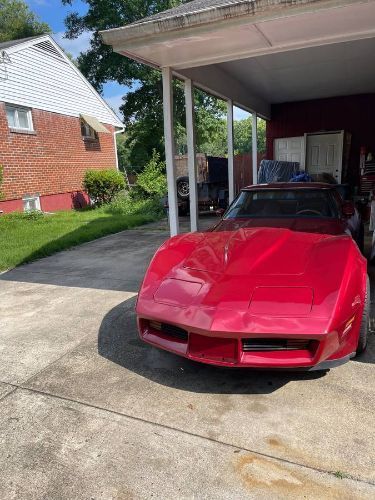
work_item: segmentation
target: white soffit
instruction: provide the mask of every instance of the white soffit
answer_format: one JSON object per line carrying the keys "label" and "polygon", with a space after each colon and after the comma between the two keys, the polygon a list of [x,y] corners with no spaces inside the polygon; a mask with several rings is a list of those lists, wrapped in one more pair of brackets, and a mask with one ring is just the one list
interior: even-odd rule
{"label": "white soffit", "polygon": [[371,93],[375,92],[375,66],[372,62],[375,54],[375,38],[335,44],[323,47],[315,47],[255,57],[187,70],[181,72],[190,76],[192,71],[198,76],[205,78],[205,74],[219,69],[230,76],[251,92],[256,93],[257,97],[265,102],[274,103],[290,102],[347,95]]}
{"label": "white soffit", "polygon": [[253,56],[301,48],[366,38],[375,36],[375,2],[371,0],[367,2],[352,1],[354,3],[339,5],[318,1],[310,5],[310,10],[299,12],[288,5],[280,4],[278,13],[273,10],[271,19],[265,19],[265,13],[262,17],[256,16],[246,16],[232,20],[226,24],[213,22],[197,27],[188,27],[146,36],[142,38],[128,39],[118,31],[115,40],[103,33],[104,39],[113,44],[114,50],[128,56],[158,67],[169,66],[176,70]]}

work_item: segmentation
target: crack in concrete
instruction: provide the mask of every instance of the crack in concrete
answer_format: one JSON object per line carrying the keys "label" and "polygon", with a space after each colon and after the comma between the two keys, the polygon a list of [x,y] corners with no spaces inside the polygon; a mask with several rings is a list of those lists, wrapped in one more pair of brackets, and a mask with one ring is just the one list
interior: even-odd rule
{"label": "crack in concrete", "polygon": [[19,387],[12,384],[6,382],[2,382],[3,384],[8,385],[13,388],[11,388],[11,389],[0,397],[0,402],[1,402],[5,399],[11,394],[15,392]]}
{"label": "crack in concrete", "polygon": [[[329,475],[335,477],[335,472],[286,459],[244,447],[235,445],[231,443],[215,439],[210,437],[176,428],[168,425],[148,420],[111,409],[106,408],[83,401],[73,399],[48,392],[15,384],[7,384],[12,385],[15,389],[12,393],[16,390],[22,390],[48,397],[54,398],[59,400],[84,406],[85,407],[104,412],[153,426],[207,441],[236,450],[240,450],[246,452],[265,458],[290,465],[300,467],[304,469]],[[366,484],[371,486],[375,486],[375,482],[346,474],[345,478],[356,482]]]}

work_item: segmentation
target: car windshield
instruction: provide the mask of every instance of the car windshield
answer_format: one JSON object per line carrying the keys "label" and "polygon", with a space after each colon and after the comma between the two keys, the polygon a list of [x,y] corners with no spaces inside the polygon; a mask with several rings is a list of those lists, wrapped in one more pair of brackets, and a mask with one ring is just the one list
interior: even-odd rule
{"label": "car windshield", "polygon": [[294,189],[266,189],[242,191],[226,212],[224,219],[244,218],[338,218],[339,214],[338,206],[330,190],[326,189]]}

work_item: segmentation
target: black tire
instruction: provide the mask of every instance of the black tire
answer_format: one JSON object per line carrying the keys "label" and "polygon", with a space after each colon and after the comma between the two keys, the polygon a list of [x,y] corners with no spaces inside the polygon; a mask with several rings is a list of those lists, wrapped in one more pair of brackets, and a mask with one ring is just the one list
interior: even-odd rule
{"label": "black tire", "polygon": [[189,191],[190,193],[189,186],[189,178],[186,176],[181,176],[183,177],[179,177],[176,181],[177,191],[177,195],[179,199],[185,200],[189,198]]}
{"label": "black tire", "polygon": [[369,328],[370,314],[370,285],[369,278],[367,275],[365,301],[360,328],[358,343],[356,353],[358,355],[364,352],[366,348],[367,344],[367,340]]}

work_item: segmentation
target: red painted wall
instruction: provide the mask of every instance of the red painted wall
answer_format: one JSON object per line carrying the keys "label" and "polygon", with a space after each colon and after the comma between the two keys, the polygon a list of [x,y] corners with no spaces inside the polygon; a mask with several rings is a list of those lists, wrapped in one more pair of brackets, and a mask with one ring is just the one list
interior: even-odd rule
{"label": "red painted wall", "polygon": [[360,146],[366,146],[368,151],[375,152],[375,94],[360,95],[339,97],[317,100],[272,105],[271,119],[267,124],[266,134],[267,138],[267,158],[273,159],[273,142],[275,138],[300,136],[306,133],[335,130],[344,130],[352,133],[352,138],[349,162],[349,182],[358,183]]}
{"label": "red painted wall", "polygon": [[73,192],[63,193],[53,195],[41,196],[40,200],[41,202],[41,209],[46,212],[50,212],[60,210],[67,210],[73,208],[81,208],[87,205],[89,201],[89,197],[85,192],[81,191],[77,191]]}
{"label": "red painted wall", "polygon": [[14,200],[4,201],[0,202],[0,212],[9,213],[7,212],[19,211],[23,211],[23,203],[22,199],[16,199],[18,200]]}
{"label": "red painted wall", "polygon": [[[63,193],[41,196],[40,199],[41,210],[47,212],[51,212],[59,210],[69,210],[73,208],[81,208],[88,205],[89,199],[88,195],[82,191],[77,191],[73,192]],[[7,213],[15,211],[23,211],[23,199],[15,199],[17,200],[0,201],[0,212]]]}
{"label": "red painted wall", "polygon": [[33,109],[32,115],[35,133],[29,134],[12,132],[9,128],[6,117],[4,103],[0,102],[0,163],[4,168],[4,179],[1,188],[5,196],[5,202],[0,202],[0,210],[9,211],[22,209],[22,197],[26,194],[40,194],[42,210],[48,210],[67,209],[84,202],[84,196],[76,193],[82,191],[82,182],[85,171],[90,168],[115,168],[116,164],[115,149],[113,133],[114,129],[112,125],[105,124],[110,133],[99,133],[97,142],[89,142],[82,139],[79,118]]}

